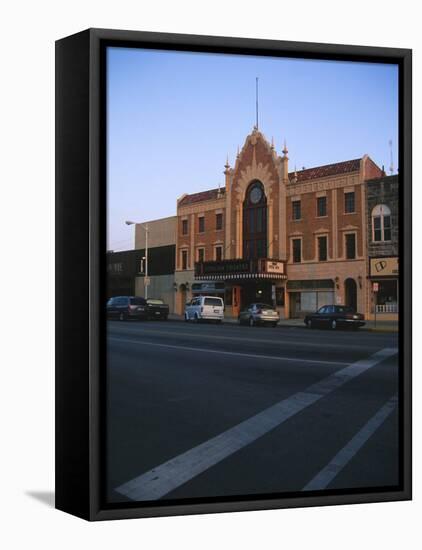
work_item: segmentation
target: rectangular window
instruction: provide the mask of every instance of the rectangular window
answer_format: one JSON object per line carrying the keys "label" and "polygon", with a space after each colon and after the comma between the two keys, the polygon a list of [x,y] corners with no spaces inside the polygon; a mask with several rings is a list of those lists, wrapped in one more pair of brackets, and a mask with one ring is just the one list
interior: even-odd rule
{"label": "rectangular window", "polygon": [[301,218],[301,201],[299,200],[295,200],[297,201],[292,201],[292,216],[293,220],[300,220]]}
{"label": "rectangular window", "polygon": [[385,215],[383,219],[384,225],[384,240],[386,241],[390,241],[391,239],[391,218],[389,215]]}
{"label": "rectangular window", "polygon": [[198,262],[204,262],[205,258],[205,249],[203,248],[199,248],[198,251]]}
{"label": "rectangular window", "polygon": [[318,217],[322,217],[327,216],[327,198],[328,197],[324,196],[322,197],[318,197],[317,200],[317,215]]}
{"label": "rectangular window", "polygon": [[216,261],[221,261],[222,259],[222,246],[216,246],[215,249],[215,257]]}
{"label": "rectangular window", "polygon": [[353,192],[349,192],[344,194],[345,208],[345,210],[344,208],[345,213],[354,213],[355,211],[355,193]]}
{"label": "rectangular window", "polygon": [[319,261],[327,261],[327,237],[325,236],[320,236],[322,237],[318,237],[318,257]]}
{"label": "rectangular window", "polygon": [[188,266],[188,250],[182,250],[182,270],[186,270]]}
{"label": "rectangular window", "polygon": [[381,216],[377,216],[373,218],[374,236],[374,242],[378,242],[382,240],[381,221]]}
{"label": "rectangular window", "polygon": [[188,233],[188,220],[182,220],[182,233],[183,235],[187,235]]}
{"label": "rectangular window", "polygon": [[292,244],[293,262],[296,263],[300,263],[301,261],[301,239],[294,239],[292,240]]}
{"label": "rectangular window", "polygon": [[217,213],[216,216],[216,230],[222,230],[223,226],[223,217],[222,213]]}
{"label": "rectangular window", "polygon": [[349,259],[355,259],[356,257],[356,235],[354,234],[347,234],[345,235],[346,243],[346,258]]}
{"label": "rectangular window", "polygon": [[198,229],[199,233],[203,233],[205,230],[205,220],[204,216],[202,216],[198,218]]}

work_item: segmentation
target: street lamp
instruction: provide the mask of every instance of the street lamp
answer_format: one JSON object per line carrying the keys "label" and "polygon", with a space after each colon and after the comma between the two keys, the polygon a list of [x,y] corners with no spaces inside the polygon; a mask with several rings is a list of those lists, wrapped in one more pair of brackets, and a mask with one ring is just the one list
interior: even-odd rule
{"label": "street lamp", "polygon": [[148,235],[149,233],[148,224],[144,224],[132,221],[125,221],[125,224],[129,226],[130,225],[139,225],[145,232],[145,272],[144,281],[145,295],[145,299],[149,298],[148,297],[148,287],[149,283],[148,274]]}

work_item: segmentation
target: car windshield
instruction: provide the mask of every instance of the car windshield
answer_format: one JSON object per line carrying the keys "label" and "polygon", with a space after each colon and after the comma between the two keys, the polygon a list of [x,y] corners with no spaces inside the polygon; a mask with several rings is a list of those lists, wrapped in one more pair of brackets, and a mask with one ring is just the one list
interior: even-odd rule
{"label": "car windshield", "polygon": [[341,313],[352,313],[354,312],[353,308],[346,306],[336,306],[335,309],[336,312]]}
{"label": "car windshield", "polygon": [[147,300],[148,304],[157,305],[159,305],[164,304],[163,300],[159,299],[149,299]]}
{"label": "car windshield", "polygon": [[144,298],[138,297],[140,298],[135,297],[130,299],[130,303],[133,305],[143,305],[145,302]]}
{"label": "car windshield", "polygon": [[222,306],[222,299],[220,298],[205,298],[204,301],[204,305],[217,306]]}
{"label": "car windshield", "polygon": [[273,306],[266,304],[262,303],[258,303],[256,304],[257,308],[262,309],[273,309]]}

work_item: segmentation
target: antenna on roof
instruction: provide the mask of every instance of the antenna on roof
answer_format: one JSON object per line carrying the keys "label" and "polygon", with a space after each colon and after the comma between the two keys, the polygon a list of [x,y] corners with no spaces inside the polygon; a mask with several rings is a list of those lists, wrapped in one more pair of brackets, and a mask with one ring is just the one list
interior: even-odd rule
{"label": "antenna on roof", "polygon": [[392,175],[394,171],[393,156],[392,144],[393,145],[391,138],[389,141],[390,155],[390,165],[389,170],[390,168],[390,174]]}

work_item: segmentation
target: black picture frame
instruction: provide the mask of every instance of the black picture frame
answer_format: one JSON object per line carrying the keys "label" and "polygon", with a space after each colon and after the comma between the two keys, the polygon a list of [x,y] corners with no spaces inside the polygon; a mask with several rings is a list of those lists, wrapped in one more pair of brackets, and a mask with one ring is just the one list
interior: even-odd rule
{"label": "black picture frame", "polygon": [[[403,500],[412,499],[411,430],[411,200],[412,156],[412,52],[407,49],[341,45],[98,29],[89,29],[56,42],[56,508],[88,520],[99,520],[297,507]],[[103,455],[104,424],[106,420],[104,401],[105,382],[102,367],[105,360],[105,317],[102,306],[105,302],[105,241],[106,207],[105,176],[106,142],[104,87],[105,69],[105,48],[109,45],[171,50],[246,54],[314,59],[395,63],[399,65],[399,97],[400,235],[400,301],[402,305],[399,324],[401,372],[399,395],[401,405],[400,412],[401,482],[399,490],[313,494],[308,496],[257,499],[249,498],[200,502],[148,505],[138,503],[109,505],[104,502]]]}

